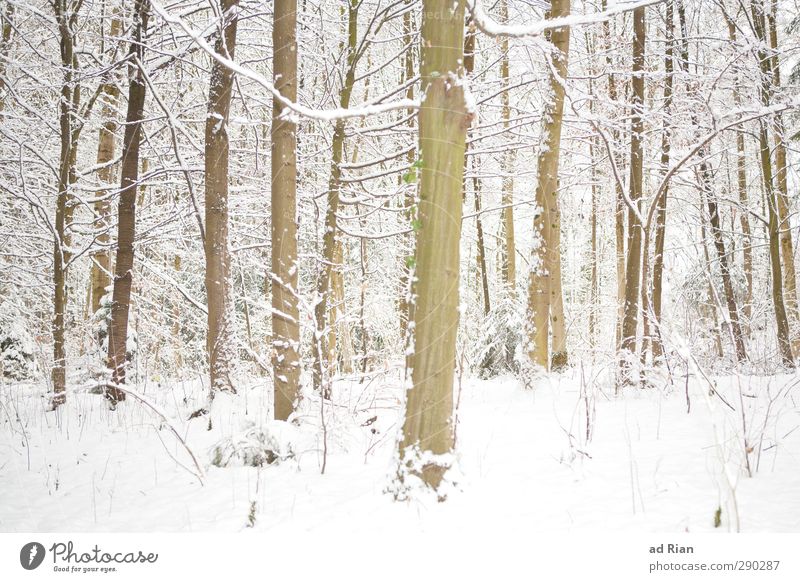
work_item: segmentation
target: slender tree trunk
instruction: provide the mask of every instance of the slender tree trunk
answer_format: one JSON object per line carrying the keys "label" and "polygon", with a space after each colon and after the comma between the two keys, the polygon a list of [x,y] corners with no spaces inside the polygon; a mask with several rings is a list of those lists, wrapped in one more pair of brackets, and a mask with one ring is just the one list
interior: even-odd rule
{"label": "slender tree trunk", "polygon": [[[317,285],[318,302],[315,307],[315,313],[317,332],[320,336],[319,341],[312,341],[315,362],[313,373],[314,386],[316,390],[321,390],[321,371],[323,366],[332,367],[331,358],[335,350],[330,340],[335,341],[335,320],[329,319],[333,312],[330,308],[329,298],[334,272],[341,268],[341,261],[337,262],[337,254],[341,254],[340,242],[338,234],[337,219],[341,187],[341,164],[344,156],[345,122],[341,119],[336,121],[332,141],[332,157],[327,197],[327,206],[323,239],[322,266]],[[346,109],[349,105],[355,81],[355,72],[357,61],[358,21],[358,0],[348,0],[348,25],[347,70],[340,94],[340,107]],[[330,398],[328,389],[323,396]]]}
{"label": "slender tree trunk", "polygon": [[3,118],[3,112],[5,107],[6,79],[6,64],[8,61],[11,48],[11,41],[13,30],[14,4],[6,3],[4,7],[0,10],[0,122]]}
{"label": "slender tree trunk", "polygon": [[473,177],[474,207],[476,213],[477,227],[477,257],[482,293],[484,312],[485,316],[489,314],[491,310],[491,298],[490,294],[488,272],[486,260],[486,250],[484,238],[483,226],[481,218],[481,194],[480,181],[477,177]]}
{"label": "slender tree trunk", "polygon": [[69,190],[74,178],[74,168],[75,158],[74,145],[76,96],[78,89],[75,80],[75,60],[74,47],[75,41],[76,5],[69,0],[55,0],[53,4],[59,31],[59,44],[63,77],[59,107],[60,151],[58,173],[58,192],[56,200],[55,232],[53,257],[54,307],[53,328],[53,362],[51,376],[54,396],[50,404],[53,409],[65,402],[67,353],[65,322],[67,306],[67,271],[70,255],[69,215],[70,195]]}
{"label": "slender tree trunk", "polygon": [[[528,323],[529,355],[534,364],[546,370],[549,366],[548,338],[553,294],[560,294],[560,282],[555,282],[555,277],[560,277],[560,266],[555,263],[560,260],[558,244],[560,235],[557,239],[553,229],[560,228],[560,220],[558,212],[558,172],[564,99],[564,88],[559,79],[551,75],[550,82],[550,99],[546,106],[542,143],[542,149],[537,160],[538,178],[536,193],[536,203],[540,211],[534,220],[535,241],[532,256],[528,295],[528,309],[531,319]],[[554,58],[554,67],[561,80],[566,79],[570,30],[566,27],[552,30],[549,34],[550,42],[558,49]],[[569,0],[554,0],[551,4],[550,19],[569,15],[570,9]],[[564,347],[554,345],[554,351]]]}
{"label": "slender tree trunk", "polygon": [[[515,237],[513,203],[514,181],[515,150],[510,148],[503,153],[502,168],[502,188],[501,205],[503,206],[501,220],[503,237],[502,242],[502,263],[501,267],[502,279],[505,290],[514,298],[516,291],[516,260]],[[500,42],[502,55],[501,66],[501,74],[504,90],[501,95],[503,126],[507,133],[510,125],[510,95],[509,44],[508,37],[503,37]],[[499,8],[501,21],[505,23],[509,22],[508,7],[508,0],[500,0]]]}
{"label": "slender tree trunk", "polygon": [[421,63],[422,92],[425,96],[419,114],[420,137],[419,148],[423,155],[417,240],[416,297],[414,320],[413,386],[407,392],[406,411],[399,448],[401,482],[408,473],[417,476],[430,488],[437,491],[450,464],[449,454],[454,444],[453,407],[453,382],[458,324],[460,244],[464,158],[466,136],[472,117],[468,107],[463,82],[464,0],[423,0]]}
{"label": "slender tree trunk", "polygon": [[[286,421],[292,413],[299,394],[300,369],[298,352],[300,339],[299,327],[296,196],[296,166],[297,126],[290,120],[281,118],[284,107],[279,101],[273,100],[271,170],[272,174],[271,197],[272,333],[272,358],[274,389],[274,418]],[[273,28],[273,73],[275,86],[286,99],[297,101],[297,81],[296,0],[275,0]]]}
{"label": "slender tree trunk", "polygon": [[[101,168],[98,172],[98,178],[102,185],[96,194],[98,200],[94,203],[95,227],[99,232],[96,239],[99,249],[93,256],[90,275],[91,289],[91,314],[97,313],[101,306],[101,301],[111,283],[110,242],[110,228],[112,208],[108,186],[114,182],[115,168],[112,164],[116,154],[117,110],[120,92],[113,74],[110,73],[104,80],[100,94],[102,126],[99,131],[98,146],[96,161]],[[121,21],[115,13],[110,26],[110,36],[117,39],[121,32]]]}
{"label": "slender tree trunk", "polygon": [[[746,163],[745,132],[740,128],[736,133],[736,150],[737,186],[739,201],[741,208],[739,214],[742,239],[743,268],[747,287],[742,309],[745,327],[749,329],[749,321],[751,317],[753,297],[753,257],[750,219],[748,211],[749,203]],[[733,90],[734,105],[738,110],[742,105],[741,95],[738,85],[740,81],[740,76],[737,68],[737,84]],[[728,19],[728,27],[730,42],[735,43],[737,38],[736,33],[736,24]]]}
{"label": "slender tree trunk", "polygon": [[[477,241],[477,263],[479,280],[482,292],[484,312],[487,316],[491,309],[491,305],[488,284],[488,275],[486,265],[486,256],[482,218],[480,213],[481,203],[480,181],[475,174],[472,180],[473,185],[474,205],[476,213]],[[474,70],[475,40],[477,30],[473,21],[470,17],[467,23],[464,45],[464,67],[466,76],[469,81]],[[466,200],[466,188],[467,180],[466,176],[469,158],[469,142],[465,147],[464,168],[465,176],[463,194],[463,199]]]}
{"label": "slender tree trunk", "polygon": [[[643,134],[645,31],[645,7],[633,10],[634,38],[633,43],[631,138],[630,200],[639,209],[643,191]],[[633,209],[629,207],[628,214],[629,229],[624,312],[622,331],[622,358],[620,363],[623,383],[629,385],[634,383],[631,368],[632,363],[626,354],[635,354],[637,349],[637,337],[642,251],[642,225]]]}
{"label": "slender tree trunk", "polygon": [[701,232],[700,239],[702,247],[705,267],[704,274],[707,281],[709,302],[703,305],[702,311],[706,318],[712,320],[713,324],[712,329],[712,333],[718,357],[721,359],[724,355],[721,327],[719,322],[718,297],[710,274],[711,268],[711,260],[707,244],[708,238],[706,224],[706,218],[702,210],[706,205],[705,189],[700,189],[700,210]]}
{"label": "slender tree trunk", "polygon": [[[615,180],[615,239],[617,296],[616,345],[621,347],[622,337],[622,324],[624,316],[625,294],[625,263],[626,257],[625,238],[625,197],[622,185],[619,181]],[[612,44],[609,20],[605,20],[602,24],[605,39],[606,65],[608,72],[608,90],[609,100],[612,104],[617,102],[618,96],[616,81],[613,73]],[[612,136],[616,142],[619,135],[619,131],[613,130]],[[606,10],[607,6],[606,0],[601,0],[601,10]],[[616,159],[617,166],[621,169],[620,160]]]}
{"label": "slender tree trunk", "polygon": [[[550,368],[554,371],[564,370],[569,364],[563,294],[561,264],[562,260],[561,245],[561,229],[560,192],[558,192],[552,201],[553,205],[551,209],[550,247],[549,252],[550,258],[548,262],[552,265],[551,272],[550,297],[550,324],[552,332]],[[558,188],[560,191],[560,182]]]}
{"label": "slender tree trunk", "polygon": [[[411,276],[415,259],[415,241],[413,236],[409,234],[408,239],[402,246],[403,251],[400,282],[398,307],[400,327],[400,334],[404,347],[408,345],[407,327],[413,316],[413,303],[409,300],[413,293]],[[403,15],[403,40],[407,47],[404,56],[404,67],[401,80],[404,84],[414,77],[413,27],[412,12],[409,7]],[[416,186],[407,188],[407,193],[404,200],[405,214],[408,224],[414,224],[416,202]],[[413,148],[408,151],[407,160],[409,167],[409,176],[416,176],[416,170],[414,166],[416,158],[416,152]],[[414,97],[414,86],[410,83],[406,90],[406,98],[410,100]],[[412,5],[415,0],[406,0],[407,5]],[[407,254],[408,247],[412,248],[411,255]],[[413,120],[408,123],[413,130]],[[417,184],[415,179],[412,184]]]}
{"label": "slender tree trunk", "polygon": [[732,337],[737,361],[742,362],[746,360],[747,356],[739,319],[738,309],[731,278],[729,262],[729,258],[726,251],[722,234],[718,205],[711,184],[712,179],[707,165],[704,161],[700,167],[701,178],[706,196],[710,225],[718,259],[726,302],[729,313],[729,319]]}
{"label": "slender tree trunk", "polygon": [[[127,349],[128,327],[133,271],[137,186],[139,178],[139,156],[146,87],[142,67],[144,49],[143,45],[149,14],[149,0],[136,0],[134,16],[133,33],[129,57],[129,66],[132,70],[128,98],[128,107],[123,142],[118,213],[118,223],[117,248],[108,341],[108,366],[112,373],[112,383],[124,385]],[[125,399],[125,393],[111,386],[106,393],[112,404]]]}
{"label": "slender tree trunk", "polygon": [[[768,216],[769,250],[772,281],[772,296],[776,320],[778,346],[783,365],[794,366],[789,325],[785,304],[781,251],[779,204],[777,199],[779,195],[774,186],[771,156],[771,146],[766,121],[762,119],[759,123],[759,140],[761,163]],[[760,95],[763,107],[771,104],[771,91],[774,78],[769,55],[764,48],[759,48],[757,52],[761,72]],[[763,0],[751,0],[751,14],[755,33],[763,45],[767,43],[767,28]]]}
{"label": "slender tree trunk", "polygon": [[[664,351],[660,331],[662,307],[664,258],[666,217],[668,194],[668,185],[665,186],[658,202],[655,226],[655,246],[653,260],[652,300],[648,301],[645,293],[643,297],[646,317],[649,317],[650,307],[652,307],[652,323],[655,329],[650,331],[650,343],[654,362],[658,362],[663,357]],[[661,144],[661,156],[660,161],[662,174],[666,174],[669,168],[672,136],[672,126],[670,117],[672,112],[674,72],[674,16],[672,0],[667,0],[666,5],[666,44],[664,65],[665,69],[664,104],[663,103],[664,117]],[[645,290],[649,288],[649,281],[647,275],[643,278]],[[645,244],[645,249],[649,248],[649,244]],[[644,235],[649,238],[649,232]]]}
{"label": "slender tree trunk", "polygon": [[[205,282],[208,301],[208,311],[207,352],[209,361],[211,397],[219,390],[235,392],[231,379],[233,351],[234,315],[232,311],[230,261],[228,245],[228,211],[229,143],[228,126],[234,73],[216,61],[212,65],[208,107],[205,128],[205,252],[206,263]],[[221,33],[215,44],[215,51],[232,59],[235,53],[238,16],[238,0],[219,0],[222,17]]]}
{"label": "slender tree trunk", "polygon": [[[786,309],[790,324],[790,338],[793,352],[797,354],[800,350],[800,314],[798,310],[797,285],[794,251],[794,245],[791,226],[791,217],[785,132],[783,116],[780,112],[774,115],[775,165],[775,179],[780,238],[780,244],[783,269],[783,285]],[[771,10],[766,14],[769,31],[769,43],[772,51],[771,62],[773,91],[779,91],[781,87],[781,80],[776,19],[777,1],[771,0]]]}
{"label": "slender tree trunk", "polygon": [[601,190],[598,176],[596,154],[599,148],[599,139],[598,135],[593,135],[589,144],[589,153],[591,168],[591,215],[590,219],[591,245],[591,256],[590,293],[588,325],[588,335],[593,361],[597,343],[598,326],[597,321],[597,313],[599,305],[599,263],[598,240],[598,209]]}

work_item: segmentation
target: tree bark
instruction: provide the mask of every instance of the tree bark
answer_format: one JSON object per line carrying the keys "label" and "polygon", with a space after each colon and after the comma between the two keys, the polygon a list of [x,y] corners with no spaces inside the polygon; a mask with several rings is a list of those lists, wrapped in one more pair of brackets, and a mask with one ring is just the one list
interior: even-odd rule
{"label": "tree bark", "polygon": [[[794,245],[791,226],[791,215],[788,179],[787,153],[783,115],[777,112],[774,117],[775,163],[775,177],[780,238],[780,244],[783,267],[783,286],[787,313],[790,324],[790,340],[794,354],[800,352],[800,314],[798,306]],[[778,48],[778,37],[776,21],[776,0],[772,0],[770,12],[766,15],[769,32],[769,42],[772,52],[771,61],[773,92],[781,90],[780,64]]]}
{"label": "tree bark", "polygon": [[[630,356],[636,353],[642,252],[642,225],[633,208],[628,208],[628,222],[629,228],[624,311],[622,330],[622,350],[620,366],[622,384],[629,385],[634,383],[631,367],[632,363]],[[643,132],[645,34],[645,7],[633,10],[634,39],[633,44],[631,133],[630,190],[630,201],[639,209],[643,191]]]}
{"label": "tree bark", "polygon": [[[312,375],[315,389],[321,390],[321,373],[323,366],[330,369],[333,363],[336,320],[330,316],[335,315],[335,307],[329,301],[335,271],[341,269],[341,243],[338,232],[337,221],[341,187],[341,165],[344,154],[345,130],[345,120],[339,119],[335,123],[332,141],[332,156],[328,188],[321,270],[317,283],[318,302],[315,307],[316,331],[319,336],[318,341],[312,341],[312,345],[315,361]],[[339,104],[342,109],[348,109],[354,85],[357,61],[358,21],[358,0],[348,0],[348,18],[347,69],[340,95]],[[329,387],[324,390],[324,397],[330,398]]]}
{"label": "tree bark", "polygon": [[[533,248],[528,293],[528,310],[530,318],[528,322],[529,356],[535,365],[547,370],[550,364],[548,346],[550,322],[554,296],[560,295],[561,285],[554,279],[560,276],[560,251],[558,247],[560,236],[556,236],[554,229],[561,228],[558,205],[558,173],[564,99],[564,86],[555,76],[550,76],[550,99],[546,106],[542,143],[542,150],[537,159],[538,177],[536,195],[536,203],[540,210],[534,220],[534,230],[536,241]],[[570,32],[568,27],[551,30],[549,40],[557,49],[553,64],[557,74],[562,80],[566,79]],[[556,18],[568,15],[570,10],[569,0],[553,0],[549,18]],[[554,358],[566,359],[565,345],[555,345],[556,335],[554,335]]]}
{"label": "tree bark", "polygon": [[[513,203],[514,179],[513,175],[516,155],[514,149],[510,148],[504,152],[502,162],[502,194],[501,198],[502,212],[501,220],[502,236],[502,257],[501,272],[504,289],[510,296],[514,297],[516,293],[516,260],[515,237]],[[508,37],[503,37],[500,44],[502,53],[501,68],[501,74],[504,90],[501,95],[502,101],[502,115],[504,131],[508,131],[510,124],[510,95],[509,44]],[[505,23],[509,22],[508,7],[508,0],[500,0],[499,13],[501,21]]]}
{"label": "tree bark", "polygon": [[[97,313],[101,306],[101,301],[111,281],[110,242],[110,228],[112,208],[108,186],[114,182],[115,168],[112,164],[116,154],[117,110],[120,92],[113,74],[109,74],[103,81],[99,98],[101,105],[100,116],[103,121],[99,132],[96,162],[101,167],[98,171],[98,179],[103,186],[95,193],[98,200],[94,203],[95,221],[95,229],[99,231],[96,239],[99,249],[93,256],[90,275],[91,289],[91,314]],[[121,21],[116,13],[111,21],[110,34],[112,38],[120,37],[121,29]]]}
{"label": "tree bark", "polygon": [[[615,245],[616,267],[617,295],[616,338],[616,345],[621,347],[622,337],[622,324],[624,316],[625,294],[625,262],[626,258],[625,237],[625,203],[623,187],[619,180],[614,180],[615,186]],[[608,92],[609,100],[612,104],[616,102],[618,98],[617,86],[613,71],[611,30],[609,20],[604,20],[602,24],[605,39],[606,61],[606,66],[608,70]],[[606,0],[601,0],[601,11],[607,10],[607,4]],[[620,132],[613,130],[612,136],[616,142]],[[617,166],[621,169],[620,160],[616,159]]]}
{"label": "tree bark", "polygon": [[[775,312],[778,348],[783,364],[790,367],[794,365],[789,326],[785,303],[782,266],[781,261],[780,219],[778,209],[777,193],[774,186],[771,156],[771,147],[766,120],[762,119],[759,123],[759,140],[761,164],[768,216],[769,251],[772,283],[772,298]],[[771,92],[773,80],[770,57],[764,48],[758,48],[757,54],[761,71],[760,95],[763,107],[771,104]],[[762,47],[768,42],[767,31],[763,0],[751,0],[751,13],[754,32],[761,42]]]}
{"label": "tree bark", "polygon": [[[296,165],[297,127],[291,120],[280,118],[284,108],[279,101],[273,100],[271,163],[271,195],[272,335],[272,359],[274,390],[274,419],[287,420],[294,410],[299,393],[300,366],[298,353],[300,338],[299,326],[296,199]],[[297,101],[297,79],[296,0],[275,0],[273,28],[273,67],[274,85],[286,99]]]}
{"label": "tree bark", "polygon": [[732,338],[734,345],[737,362],[742,362],[746,360],[747,356],[739,319],[738,309],[731,278],[729,262],[729,258],[726,251],[722,234],[718,205],[711,184],[712,179],[707,165],[704,161],[700,167],[701,178],[706,195],[706,199],[709,215],[709,220],[720,269],[729,317]]}
{"label": "tree bark", "polygon": [[438,490],[450,463],[448,455],[452,449],[454,440],[453,411],[453,382],[458,322],[460,245],[464,159],[466,135],[473,113],[468,110],[464,84],[463,53],[465,4],[463,0],[423,0],[421,76],[424,98],[419,114],[419,148],[423,155],[417,237],[416,298],[414,313],[413,385],[407,392],[406,411],[399,448],[401,482],[406,474],[416,475],[431,489]]}
{"label": "tree bark", "polygon": [[14,4],[6,3],[5,7],[0,10],[0,120],[3,120],[3,113],[5,106],[5,96],[7,83],[6,78],[6,63],[8,62],[11,46],[11,41],[13,30]]}
{"label": "tree bark", "polygon": [[[412,275],[415,258],[415,241],[413,235],[408,235],[401,248],[403,249],[398,303],[400,330],[400,336],[405,350],[408,344],[408,322],[412,320],[413,314],[413,305],[409,298],[413,295]],[[411,9],[403,13],[403,37],[406,48],[404,58],[404,67],[401,80],[404,84],[414,77],[413,26]],[[413,224],[416,216],[416,180],[413,180],[414,187],[408,187],[404,202],[405,210],[403,214],[409,224]],[[416,170],[414,166],[416,158],[415,148],[411,148],[406,156],[409,167],[409,176],[416,178]],[[406,98],[410,100],[414,97],[414,85],[410,83],[406,90]],[[416,0],[406,0],[406,5],[411,5]],[[409,123],[409,130],[413,130],[413,119]],[[407,254],[407,250],[410,246],[411,254]]]}
{"label": "tree bark", "polygon": [[[230,261],[228,245],[228,211],[229,143],[228,127],[233,81],[233,72],[215,60],[212,65],[208,107],[205,128],[205,250],[206,265],[205,278],[208,307],[207,353],[209,362],[211,398],[217,390],[236,392],[231,379],[233,351],[234,315],[232,311]],[[238,16],[238,0],[221,0],[221,12],[222,16],[221,33],[215,44],[215,51],[233,60],[235,51]]]}
{"label": "tree bark", "polygon": [[[486,262],[486,254],[482,219],[480,214],[481,204],[480,180],[474,175],[472,181],[473,186],[474,206],[476,214],[477,246],[477,260],[478,274],[483,302],[484,314],[488,315],[491,310],[491,299],[489,294],[488,277]],[[468,18],[464,44],[464,67],[466,76],[469,81],[474,70],[475,44],[477,30],[473,20]],[[464,167],[465,177],[464,181],[463,198],[466,202],[466,187],[467,181],[466,174],[470,157],[469,152],[469,143],[465,145]]]}
{"label": "tree bark", "polygon": [[[666,216],[668,196],[668,185],[665,185],[658,202],[655,226],[655,246],[653,259],[652,300],[643,295],[646,318],[649,317],[649,308],[652,307],[652,323],[655,329],[651,330],[649,341],[654,362],[658,362],[664,355],[664,347],[662,343],[660,330],[662,307],[664,258]],[[671,119],[673,94],[674,70],[674,14],[672,0],[667,0],[666,5],[666,44],[664,65],[665,69],[664,104],[663,103],[664,117],[662,132],[660,165],[662,173],[666,174],[669,168],[671,151],[672,131]],[[644,276],[644,289],[649,287],[648,277]],[[649,249],[649,243],[644,248]],[[646,238],[650,233],[645,233]]]}
{"label": "tree bark", "polygon": [[74,181],[76,146],[75,116],[79,98],[79,89],[75,79],[76,60],[75,55],[75,29],[78,6],[70,0],[55,0],[53,4],[59,31],[59,44],[63,76],[59,104],[60,150],[58,172],[58,191],[56,199],[55,232],[53,257],[54,307],[53,328],[53,361],[51,375],[53,388],[52,409],[56,408],[65,401],[67,355],[65,322],[67,306],[67,269],[69,264],[71,239],[69,231],[71,222],[70,187]]}
{"label": "tree bark", "polygon": [[[129,66],[132,70],[128,98],[128,105],[123,143],[118,214],[117,248],[108,341],[108,366],[111,371],[113,384],[124,384],[127,349],[128,325],[133,274],[137,187],[139,178],[139,156],[146,87],[142,67],[144,49],[143,45],[149,14],[149,0],[136,0],[134,16],[133,33],[129,57]],[[112,404],[125,399],[125,393],[112,386],[105,392]]]}
{"label": "tree bark", "polygon": [[[740,128],[736,133],[736,151],[737,189],[741,209],[739,213],[741,230],[743,239],[741,244],[744,275],[746,280],[746,296],[744,300],[742,309],[745,328],[748,329],[752,311],[753,293],[753,246],[751,233],[750,218],[748,211],[749,205],[748,186],[746,164],[745,131]],[[739,109],[742,105],[741,95],[737,84],[733,89],[734,106]],[[732,43],[736,43],[736,24],[728,19],[729,38]],[[741,80],[737,67],[737,83]]]}

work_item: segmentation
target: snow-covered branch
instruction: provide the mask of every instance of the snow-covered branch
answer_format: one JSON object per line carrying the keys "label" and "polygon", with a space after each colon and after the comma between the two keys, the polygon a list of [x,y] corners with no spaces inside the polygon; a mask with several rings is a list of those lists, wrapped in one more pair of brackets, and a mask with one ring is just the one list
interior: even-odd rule
{"label": "snow-covered branch", "polygon": [[204,51],[216,61],[237,75],[250,79],[268,91],[277,100],[285,106],[282,116],[288,118],[305,118],[328,122],[344,119],[361,118],[397,110],[418,109],[420,105],[418,100],[402,99],[386,103],[368,103],[349,108],[314,109],[292,101],[283,96],[275,87],[271,81],[259,73],[237,63],[233,60],[217,53],[214,49],[205,39],[202,34],[191,27],[180,17],[172,15],[156,1],[152,0],[151,4],[155,12],[167,22],[180,28]]}
{"label": "snow-covered branch", "polygon": [[659,4],[666,0],[641,0],[634,2],[622,2],[604,11],[591,14],[575,14],[564,17],[544,20],[531,24],[516,25],[512,24],[501,24],[496,21],[485,12],[479,0],[466,0],[468,8],[477,27],[487,35],[498,37],[502,36],[517,38],[536,37],[542,35],[545,31],[559,28],[595,24],[603,22],[616,15],[636,9]]}

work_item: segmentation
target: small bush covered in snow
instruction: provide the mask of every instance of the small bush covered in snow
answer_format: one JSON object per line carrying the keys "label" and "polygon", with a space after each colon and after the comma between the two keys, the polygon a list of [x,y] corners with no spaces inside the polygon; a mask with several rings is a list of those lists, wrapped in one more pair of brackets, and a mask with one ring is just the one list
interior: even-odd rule
{"label": "small bush covered in snow", "polygon": [[218,467],[243,466],[261,467],[265,465],[276,464],[295,457],[294,443],[296,429],[288,423],[281,421],[273,421],[263,426],[251,426],[242,432],[224,439],[213,447],[211,453],[211,463]]}
{"label": "small bush covered in snow", "polygon": [[476,372],[481,379],[490,379],[508,373],[518,377],[527,358],[524,348],[527,340],[525,332],[524,311],[522,306],[513,298],[506,296],[494,306],[491,312],[487,315],[479,334],[470,348],[472,361]]}

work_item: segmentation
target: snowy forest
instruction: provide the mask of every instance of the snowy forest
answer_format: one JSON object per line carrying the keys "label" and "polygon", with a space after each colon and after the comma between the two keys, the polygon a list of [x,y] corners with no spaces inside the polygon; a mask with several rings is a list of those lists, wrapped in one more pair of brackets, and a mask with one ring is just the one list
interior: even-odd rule
{"label": "snowy forest", "polygon": [[800,4],[795,0],[0,0],[0,531],[237,531],[281,528],[330,532],[434,529],[453,533],[472,522],[560,531],[800,532],[800,325],[796,265],[800,233]]}

